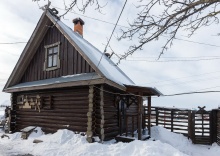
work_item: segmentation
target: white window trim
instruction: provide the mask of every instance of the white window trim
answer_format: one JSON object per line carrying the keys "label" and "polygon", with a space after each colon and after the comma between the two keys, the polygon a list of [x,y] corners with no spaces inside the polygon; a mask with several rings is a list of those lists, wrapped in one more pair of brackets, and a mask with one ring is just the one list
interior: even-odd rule
{"label": "white window trim", "polygon": [[[44,67],[44,71],[48,71],[55,70],[60,68],[60,43],[62,42],[58,42],[50,45],[43,46],[45,47],[45,56]],[[47,67],[48,60],[47,56],[48,58],[48,48],[55,47],[53,46],[58,46],[57,61],[57,66],[55,67]]]}

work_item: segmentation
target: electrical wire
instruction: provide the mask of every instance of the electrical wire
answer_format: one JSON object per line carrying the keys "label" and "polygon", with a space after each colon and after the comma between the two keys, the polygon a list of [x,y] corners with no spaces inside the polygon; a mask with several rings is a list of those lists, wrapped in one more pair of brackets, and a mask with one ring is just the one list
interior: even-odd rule
{"label": "electrical wire", "polygon": [[175,96],[184,95],[197,94],[211,93],[220,93],[220,91],[197,91],[193,92],[186,92],[174,94],[164,95],[161,95],[165,97],[170,96]]}
{"label": "electrical wire", "polygon": [[165,80],[161,81],[157,81],[146,83],[144,84],[150,84],[161,83],[169,81],[171,81],[179,79],[185,79],[186,78],[198,76],[211,74],[220,72],[220,71],[213,71],[215,72],[210,72],[199,74],[189,76],[176,78]]}
{"label": "electrical wire", "polygon": [[[169,58],[172,59],[183,59],[184,58],[184,59],[188,58],[186,59],[193,58],[220,58],[220,56],[193,56],[195,57],[161,57],[161,59]],[[138,59],[143,58],[141,59],[146,58],[153,58],[157,59],[159,57],[145,56],[132,56],[131,54],[130,58],[140,58]],[[112,58],[119,58],[117,57],[113,57],[115,56],[111,57]]]}
{"label": "electrical wire", "polygon": [[1,42],[0,44],[19,44],[26,43],[28,42]]}
{"label": "electrical wire", "polygon": [[[170,97],[174,96],[187,95],[198,94],[213,93],[220,93],[220,91],[215,91],[209,90],[211,91],[198,91],[186,92],[171,94],[166,94],[168,95],[164,94],[166,95],[155,96],[151,97],[153,96],[144,96],[147,97],[155,98],[164,97]],[[128,95],[138,97],[144,97],[142,96],[137,94],[129,93],[129,92],[126,94],[116,93],[102,89],[98,87],[94,86],[96,88],[104,92],[115,95],[127,96]]]}
{"label": "electrical wire", "polygon": [[[178,38],[174,38],[174,39],[183,41],[193,43],[199,44],[203,45],[216,47],[220,47],[219,45],[210,44],[208,43],[200,42],[189,40]],[[116,24],[106,21],[95,18],[88,16],[84,15],[74,12],[69,11],[71,12],[69,13],[72,13],[88,18],[98,21],[109,24],[114,25],[116,26]],[[13,44],[28,43],[26,42],[14,42],[10,43],[0,43],[1,44]],[[50,5],[53,7],[60,10],[66,10],[64,9]],[[117,23],[117,26],[118,26],[126,28],[131,28],[129,27],[121,25],[118,25]],[[168,37],[166,36],[162,35],[164,37]]]}
{"label": "electrical wire", "polygon": [[166,62],[193,62],[197,61],[195,62],[200,61],[206,61],[219,60],[220,58],[220,57],[218,58],[213,58],[199,59],[187,59],[189,60],[185,59],[181,60],[182,59],[176,60],[173,59],[169,60],[155,60],[141,59],[124,59],[123,61],[138,62],[159,62],[157,63]]}
{"label": "electrical wire", "polygon": [[[118,23],[124,9],[127,2],[127,0],[125,0],[125,2],[119,16],[116,23],[114,28],[108,41],[105,47],[104,52],[103,52],[99,61],[97,65],[98,68],[100,64],[103,57],[104,56],[108,46],[112,37],[116,27]],[[91,78],[91,79],[88,84],[90,84],[94,76],[94,73]]]}
{"label": "electrical wire", "polygon": [[[219,45],[217,45],[206,43],[200,42],[189,40],[178,38],[175,37],[174,39],[187,42],[199,44],[209,46],[216,47],[220,47]],[[109,24],[114,25],[116,24],[106,21],[102,20],[88,16],[84,15],[74,12],[69,11],[71,12],[70,13],[76,14],[84,17],[92,19],[98,21]],[[66,10],[55,6],[54,6],[50,5],[53,7],[60,10]],[[130,28],[131,27],[120,25],[116,25],[118,26],[126,28]],[[162,37],[166,37],[166,38],[169,36],[161,35]]]}

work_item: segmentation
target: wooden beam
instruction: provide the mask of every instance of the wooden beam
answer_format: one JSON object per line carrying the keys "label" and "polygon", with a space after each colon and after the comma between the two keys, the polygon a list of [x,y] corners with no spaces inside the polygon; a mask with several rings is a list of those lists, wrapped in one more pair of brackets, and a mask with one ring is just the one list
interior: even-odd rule
{"label": "wooden beam", "polygon": [[93,141],[93,133],[92,129],[93,123],[92,125],[93,121],[92,119],[93,117],[93,107],[94,101],[93,103],[94,91],[94,87],[95,86],[91,85],[89,87],[89,97],[88,95],[89,99],[89,107],[87,115],[88,120],[87,123],[87,130],[86,135],[87,133],[87,138],[86,138],[89,143],[92,143]]}
{"label": "wooden beam", "polygon": [[142,92],[139,92],[140,97],[139,95],[138,100],[138,140],[141,140],[142,138],[142,111],[143,103],[143,99],[141,95],[142,95]]}
{"label": "wooden beam", "polygon": [[151,125],[151,96],[149,96],[148,99],[148,134],[151,135],[151,129],[150,131]]}
{"label": "wooden beam", "polygon": [[104,130],[103,126],[104,128],[104,107],[103,109],[104,103],[104,95],[103,88],[104,90],[103,85],[101,85],[100,90],[100,112],[102,119],[101,117],[100,130],[101,142],[103,142],[105,138],[105,134]]}

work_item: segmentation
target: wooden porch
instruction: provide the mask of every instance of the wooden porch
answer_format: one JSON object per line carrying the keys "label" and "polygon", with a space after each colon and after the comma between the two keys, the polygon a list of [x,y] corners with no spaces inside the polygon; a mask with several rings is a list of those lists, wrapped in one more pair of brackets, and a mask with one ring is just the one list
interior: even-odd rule
{"label": "wooden porch", "polygon": [[148,129],[148,134],[142,134],[145,133],[146,128],[145,124],[144,111],[143,102],[143,98],[147,99],[148,112],[151,112],[151,97],[154,96],[160,96],[161,94],[159,91],[154,88],[135,86],[126,86],[127,90],[125,90],[131,94],[132,95],[127,96],[127,103],[128,109],[132,104],[136,104],[137,106],[137,112],[135,113],[128,113],[124,116],[123,112],[119,112],[119,126],[120,132],[119,136],[115,137],[116,141],[129,142],[130,142],[136,139],[141,140],[146,140],[150,138],[151,130],[150,132],[151,119],[150,121],[151,115],[151,113],[148,113],[148,118],[149,120],[147,121],[149,126],[147,127]]}

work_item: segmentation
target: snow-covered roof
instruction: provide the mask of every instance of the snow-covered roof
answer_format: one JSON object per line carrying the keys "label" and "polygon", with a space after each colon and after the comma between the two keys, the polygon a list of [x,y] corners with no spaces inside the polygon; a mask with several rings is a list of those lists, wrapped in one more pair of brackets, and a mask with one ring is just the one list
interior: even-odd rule
{"label": "snow-covered roof", "polygon": [[94,67],[95,66],[98,69],[105,78],[114,82],[120,85],[124,86],[124,84],[127,85],[133,85],[134,83],[115,63],[99,50],[91,44],[80,35],[67,26],[60,20],[59,20],[48,12],[47,15],[52,21],[60,30],[65,32],[68,36],[67,37],[72,40],[79,49],[78,49],[81,54],[92,62]]}
{"label": "snow-covered roof", "polygon": [[[79,34],[75,32],[70,28],[66,25],[54,15],[52,15],[49,11],[45,11],[42,15],[33,33],[23,51],[16,65],[5,86],[3,91],[8,92],[23,91],[41,89],[46,89],[62,87],[67,87],[80,85],[99,84],[107,84],[115,87],[122,90],[127,91],[129,87],[131,90],[137,89],[141,89],[150,90],[151,95],[162,95],[159,91],[154,88],[144,87],[143,86],[135,87],[134,83],[114,62],[99,50],[86,40]],[[42,80],[24,83],[20,83],[21,78],[26,70],[36,51],[41,42],[41,41],[48,29],[45,25],[50,25],[54,24],[57,28],[66,38],[74,47],[95,71],[95,72],[91,78],[91,73],[88,73],[65,78],[66,77],[62,77]]]}
{"label": "snow-covered roof", "polygon": [[99,79],[101,78],[98,74],[94,73],[82,73],[84,74],[69,75],[56,78],[47,79],[35,81],[22,83],[16,85],[8,88],[8,90],[20,88],[25,88],[34,87],[39,86],[37,87],[43,86],[57,85],[55,86],[59,85],[58,84],[74,82],[79,81],[84,81],[94,79]]}

